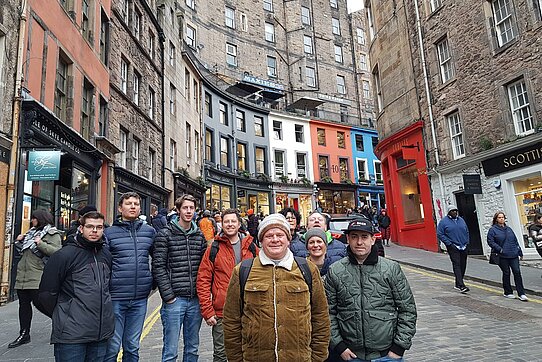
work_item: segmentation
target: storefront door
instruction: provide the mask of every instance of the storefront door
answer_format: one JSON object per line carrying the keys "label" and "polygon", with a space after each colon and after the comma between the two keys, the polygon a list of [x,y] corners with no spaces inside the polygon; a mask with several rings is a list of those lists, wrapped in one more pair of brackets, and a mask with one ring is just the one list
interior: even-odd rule
{"label": "storefront door", "polygon": [[474,199],[474,195],[467,195],[462,192],[455,194],[457,208],[458,206],[459,215],[464,219],[469,231],[470,241],[468,252],[468,254],[473,255],[483,255],[483,251],[481,238],[478,220],[476,212],[476,207]]}

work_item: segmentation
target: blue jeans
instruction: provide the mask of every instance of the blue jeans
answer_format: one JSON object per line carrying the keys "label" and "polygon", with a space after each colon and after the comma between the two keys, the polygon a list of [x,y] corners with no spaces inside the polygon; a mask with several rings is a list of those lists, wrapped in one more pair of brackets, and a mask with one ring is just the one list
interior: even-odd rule
{"label": "blue jeans", "polygon": [[139,353],[140,339],[146,315],[147,307],[147,298],[131,300],[112,301],[115,318],[115,329],[114,336],[109,340],[105,362],[116,362],[119,351],[122,343],[123,352],[122,361],[126,362],[139,361]]}
{"label": "blue jeans", "polygon": [[54,344],[54,354],[56,362],[103,362],[106,354],[108,340],[103,340],[105,341],[96,342],[73,344],[58,343]]}
{"label": "blue jeans", "polygon": [[162,362],[176,361],[178,354],[178,347],[181,327],[183,327],[183,343],[184,347],[183,354],[183,362],[194,362],[198,361],[199,333],[202,321],[199,302],[198,298],[191,298],[177,297],[173,303],[169,304],[163,302],[162,307],[160,312],[163,326],[163,341]]}
{"label": "blue jeans", "polygon": [[508,295],[513,294],[513,292],[510,280],[510,268],[514,276],[514,280],[518,296],[525,294],[522,278],[520,270],[519,257],[513,258],[506,258],[500,257],[499,266],[503,274],[502,279],[504,294]]}
{"label": "blue jeans", "polygon": [[371,360],[355,359],[349,361],[356,362],[403,362],[403,358],[398,359],[394,359],[387,356],[385,356],[383,357]]}

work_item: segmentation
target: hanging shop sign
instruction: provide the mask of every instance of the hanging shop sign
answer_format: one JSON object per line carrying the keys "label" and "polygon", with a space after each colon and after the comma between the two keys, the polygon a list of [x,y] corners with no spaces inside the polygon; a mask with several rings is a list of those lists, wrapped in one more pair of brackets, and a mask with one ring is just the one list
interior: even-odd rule
{"label": "hanging shop sign", "polygon": [[35,181],[58,180],[59,176],[61,152],[59,151],[29,151],[28,156],[28,175],[27,177],[28,181]]}
{"label": "hanging shop sign", "polygon": [[481,178],[479,174],[464,174],[463,176],[464,192],[466,194],[482,194]]}

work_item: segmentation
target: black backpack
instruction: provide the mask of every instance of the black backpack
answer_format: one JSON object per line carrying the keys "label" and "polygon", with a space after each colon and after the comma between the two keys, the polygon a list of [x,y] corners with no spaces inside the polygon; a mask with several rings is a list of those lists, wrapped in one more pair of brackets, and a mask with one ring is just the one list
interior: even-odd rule
{"label": "black backpack", "polygon": [[[209,256],[210,261],[214,264],[215,260],[219,250],[219,246],[220,244],[217,240],[213,240],[212,244],[211,245],[211,250]],[[254,241],[252,241],[248,248],[251,253],[252,253],[253,257],[256,257],[256,246]]]}
{"label": "black backpack", "polygon": [[[246,259],[241,262],[240,266],[239,277],[240,286],[241,308],[241,313],[244,305],[244,292],[246,283],[253,264],[253,259]],[[298,266],[309,289],[310,296],[312,305],[312,275],[306,258],[294,256],[295,261]]]}

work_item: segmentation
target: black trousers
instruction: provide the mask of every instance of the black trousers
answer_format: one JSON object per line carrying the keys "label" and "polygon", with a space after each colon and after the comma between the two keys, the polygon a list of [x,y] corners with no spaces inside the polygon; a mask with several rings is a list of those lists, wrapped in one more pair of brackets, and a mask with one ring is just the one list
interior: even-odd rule
{"label": "black trousers", "polygon": [[30,329],[33,311],[31,303],[33,303],[37,308],[38,304],[38,289],[17,289],[17,293],[19,302],[19,313],[20,333],[25,330],[29,333]]}
{"label": "black trousers", "polygon": [[467,250],[458,250],[455,246],[451,245],[452,246],[447,246],[447,250],[452,264],[453,270],[455,277],[455,287],[461,288],[465,286],[463,279],[465,274],[467,263]]}

